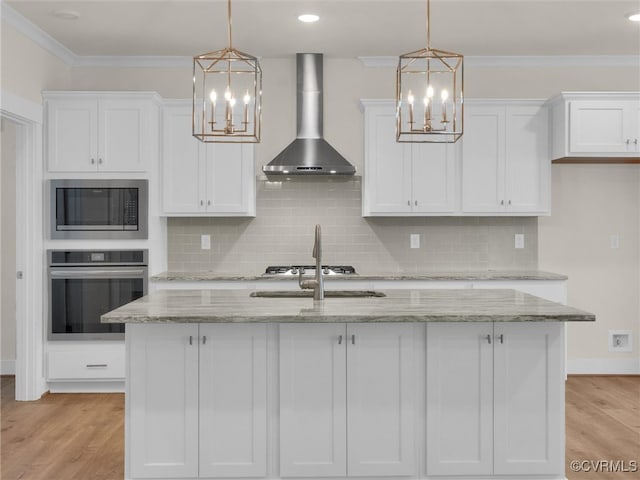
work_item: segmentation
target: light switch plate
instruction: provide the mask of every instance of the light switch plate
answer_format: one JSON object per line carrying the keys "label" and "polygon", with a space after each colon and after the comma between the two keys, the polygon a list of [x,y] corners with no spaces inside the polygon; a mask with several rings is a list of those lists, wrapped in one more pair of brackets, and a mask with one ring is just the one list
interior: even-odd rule
{"label": "light switch plate", "polygon": [[411,234],[410,237],[410,248],[415,249],[420,248],[420,235],[418,234]]}
{"label": "light switch plate", "polygon": [[211,248],[211,239],[210,235],[201,235],[201,249],[206,250],[210,250]]}
{"label": "light switch plate", "polygon": [[515,248],[518,249],[523,249],[525,245],[524,241],[524,234],[515,234]]}

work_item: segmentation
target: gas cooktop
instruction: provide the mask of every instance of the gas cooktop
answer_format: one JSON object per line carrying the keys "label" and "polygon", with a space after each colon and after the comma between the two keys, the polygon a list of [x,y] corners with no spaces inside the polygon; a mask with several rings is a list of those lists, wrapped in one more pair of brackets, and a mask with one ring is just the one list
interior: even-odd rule
{"label": "gas cooktop", "polygon": [[[300,271],[304,275],[315,275],[315,265],[294,265],[292,266],[269,266],[266,268],[265,275],[298,275]],[[343,266],[323,265],[322,267],[324,275],[352,275],[356,274],[355,268],[352,266]]]}

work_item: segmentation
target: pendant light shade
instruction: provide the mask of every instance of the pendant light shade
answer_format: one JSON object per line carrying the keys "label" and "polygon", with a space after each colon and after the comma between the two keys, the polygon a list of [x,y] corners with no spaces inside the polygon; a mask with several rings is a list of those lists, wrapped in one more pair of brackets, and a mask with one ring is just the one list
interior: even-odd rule
{"label": "pendant light shade", "polygon": [[454,143],[463,135],[463,55],[457,53],[431,48],[429,27],[430,23],[430,1],[427,0],[427,48],[400,55],[397,69],[396,90],[396,141],[401,142],[411,142]]}
{"label": "pendant light shade", "polygon": [[260,141],[261,123],[262,72],[257,58],[232,47],[231,26],[231,0],[228,0],[228,47],[193,57],[193,101],[192,132],[195,137],[204,142],[243,143],[256,143]]}

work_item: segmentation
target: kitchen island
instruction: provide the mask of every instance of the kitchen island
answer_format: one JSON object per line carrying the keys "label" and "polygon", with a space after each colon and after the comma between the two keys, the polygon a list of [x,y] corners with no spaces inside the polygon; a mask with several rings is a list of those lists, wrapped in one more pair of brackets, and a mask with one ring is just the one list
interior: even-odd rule
{"label": "kitchen island", "polygon": [[126,322],[127,375],[126,392],[126,478],[318,478],[323,477],[488,478],[564,479],[564,321],[594,321],[592,314],[512,290],[388,290],[383,297],[357,298],[328,298],[318,303],[309,298],[254,298],[245,290],[169,290],[156,292],[102,316],[102,322]]}

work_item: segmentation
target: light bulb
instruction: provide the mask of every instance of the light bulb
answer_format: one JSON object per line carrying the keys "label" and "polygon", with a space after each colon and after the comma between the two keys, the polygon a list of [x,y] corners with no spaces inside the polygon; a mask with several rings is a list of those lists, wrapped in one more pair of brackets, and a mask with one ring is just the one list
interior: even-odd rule
{"label": "light bulb", "polygon": [[434,90],[432,86],[430,85],[427,87],[426,94],[428,98],[432,98],[434,95]]}
{"label": "light bulb", "polygon": [[423,99],[423,104],[424,102],[425,108],[429,103],[429,98],[425,96]]}
{"label": "light bulb", "polygon": [[445,89],[443,89],[441,93],[441,98],[443,103],[447,101],[449,94],[448,96],[448,91]]}
{"label": "light bulb", "polygon": [[248,90],[247,90],[243,98],[244,103],[245,105],[249,104],[251,96],[250,98],[250,96]]}
{"label": "light bulb", "polygon": [[232,97],[232,94],[229,86],[227,86],[225,90],[224,97],[226,101],[230,101]]}
{"label": "light bulb", "polygon": [[213,88],[210,93],[210,99],[213,104],[215,104],[217,99],[217,94],[215,90]]}
{"label": "light bulb", "polygon": [[414,95],[413,95],[411,90],[410,89],[407,96],[407,100],[410,105],[413,105],[414,99]]}
{"label": "light bulb", "polygon": [[236,103],[236,101],[235,97],[231,97],[229,100],[229,103],[231,107],[234,107]]}

